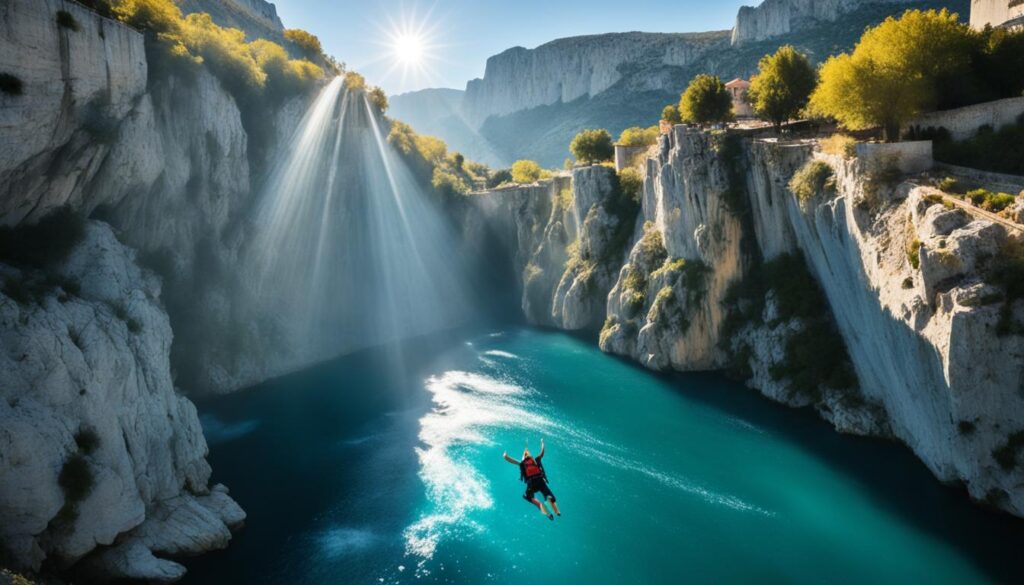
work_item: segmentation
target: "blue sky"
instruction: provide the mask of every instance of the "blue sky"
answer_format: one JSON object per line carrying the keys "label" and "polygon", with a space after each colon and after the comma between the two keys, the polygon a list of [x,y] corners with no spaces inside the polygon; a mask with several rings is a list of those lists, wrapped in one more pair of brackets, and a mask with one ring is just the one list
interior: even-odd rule
{"label": "blue sky", "polygon": [[[482,76],[487,57],[517,45],[531,48],[557,38],[587,34],[633,31],[662,32],[693,32],[731,28],[739,5],[758,4],[759,0],[449,0],[424,1],[402,0],[276,0],[278,12],[287,27],[305,29],[319,36],[327,52],[344,61],[392,94],[428,87],[464,87],[466,80]],[[395,67],[398,61],[390,33],[403,28],[413,31],[420,30],[429,55],[420,66],[415,66],[416,56],[409,56],[411,64]]]}

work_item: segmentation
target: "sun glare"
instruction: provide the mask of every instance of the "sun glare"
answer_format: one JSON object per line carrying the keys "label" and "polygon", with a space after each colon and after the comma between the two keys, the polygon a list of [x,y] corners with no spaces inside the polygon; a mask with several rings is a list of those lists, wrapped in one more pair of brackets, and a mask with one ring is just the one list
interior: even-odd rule
{"label": "sun glare", "polygon": [[424,44],[422,39],[417,34],[399,34],[394,40],[393,52],[395,57],[400,63],[408,65],[417,65],[422,62],[424,55]]}
{"label": "sun glare", "polygon": [[443,46],[437,42],[440,37],[441,24],[437,20],[431,9],[424,14],[419,14],[413,9],[409,10],[401,9],[395,19],[389,18],[386,26],[379,27],[380,35],[378,44],[383,49],[373,61],[385,64],[386,70],[379,81],[384,82],[390,81],[400,88],[409,85],[436,83],[436,63],[441,60],[440,53]]}

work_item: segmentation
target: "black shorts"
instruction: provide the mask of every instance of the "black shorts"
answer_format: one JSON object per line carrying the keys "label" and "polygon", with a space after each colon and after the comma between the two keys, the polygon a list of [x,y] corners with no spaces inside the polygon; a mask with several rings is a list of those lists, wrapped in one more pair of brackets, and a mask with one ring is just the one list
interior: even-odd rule
{"label": "black shorts", "polygon": [[545,497],[547,499],[553,502],[557,500],[552,492],[543,478],[538,478],[527,481],[527,485],[524,497],[527,501],[532,500],[536,492],[541,492]]}

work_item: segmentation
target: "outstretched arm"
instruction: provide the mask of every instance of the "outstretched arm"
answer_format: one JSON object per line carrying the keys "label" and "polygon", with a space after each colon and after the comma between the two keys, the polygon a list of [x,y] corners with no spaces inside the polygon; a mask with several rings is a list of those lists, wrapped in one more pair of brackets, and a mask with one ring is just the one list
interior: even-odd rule
{"label": "outstretched arm", "polygon": [[520,462],[511,457],[505,452],[503,453],[503,458],[508,462],[515,465],[520,465]]}
{"label": "outstretched arm", "polygon": [[545,448],[544,439],[542,438],[540,442],[541,448],[539,453],[537,457],[538,460],[544,456],[545,452]]}

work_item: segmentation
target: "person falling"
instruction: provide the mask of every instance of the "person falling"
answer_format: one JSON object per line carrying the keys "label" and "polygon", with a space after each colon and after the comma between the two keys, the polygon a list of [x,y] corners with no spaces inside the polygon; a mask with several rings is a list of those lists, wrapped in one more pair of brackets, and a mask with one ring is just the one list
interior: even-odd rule
{"label": "person falling", "polygon": [[550,504],[556,515],[561,515],[554,495],[547,484],[545,472],[541,461],[545,453],[544,439],[540,439],[541,449],[536,458],[531,456],[528,447],[524,448],[522,461],[518,461],[508,455],[507,451],[503,453],[503,458],[510,463],[520,467],[520,479],[526,483],[526,490],[523,497],[527,501],[538,507],[541,513],[553,521],[554,515],[549,513],[544,503],[533,496],[537,492],[541,492]]}

